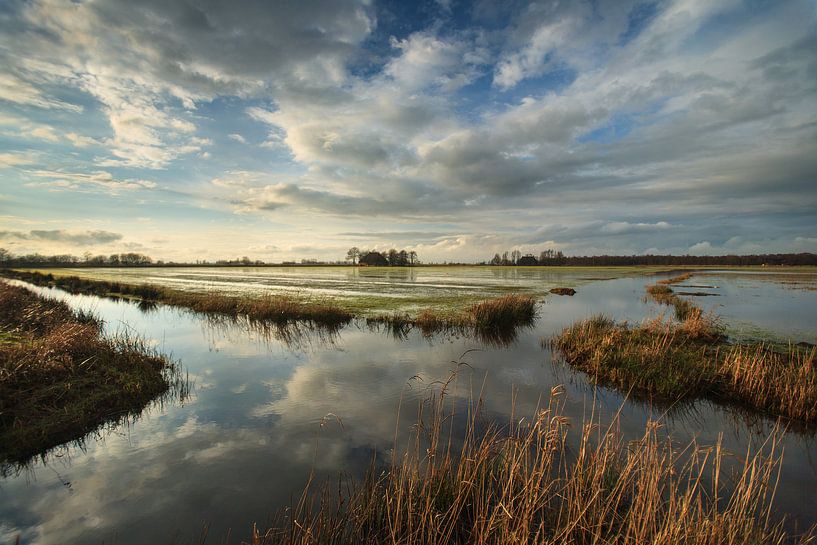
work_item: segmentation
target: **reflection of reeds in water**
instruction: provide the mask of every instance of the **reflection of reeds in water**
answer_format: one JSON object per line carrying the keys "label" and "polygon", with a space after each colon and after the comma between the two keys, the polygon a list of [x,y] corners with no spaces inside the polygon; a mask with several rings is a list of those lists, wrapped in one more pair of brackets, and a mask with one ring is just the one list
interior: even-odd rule
{"label": "reflection of reeds in water", "polygon": [[[549,404],[526,419],[512,418],[508,428],[480,424],[480,402],[461,416],[446,408],[444,386],[420,411],[414,437],[383,471],[372,470],[362,482],[345,482],[339,487],[325,487],[320,495],[307,488],[298,503],[285,511],[268,531],[253,529],[252,544],[392,543],[429,545],[454,543],[619,544],[690,545],[717,544],[779,544],[791,538],[771,516],[779,456],[779,433],[774,433],[758,452],[746,456],[742,463],[729,460],[719,443],[707,448],[694,443],[678,451],[670,439],[660,436],[660,425],[652,421],[638,440],[626,442],[616,432],[616,423],[604,429],[592,418],[575,431],[561,411],[558,388],[554,389]],[[457,417],[466,419],[463,432],[452,424]],[[729,479],[727,466],[737,465],[737,472]],[[804,536],[795,542],[806,544],[813,536]]]}
{"label": "reflection of reeds in water", "polygon": [[398,339],[405,339],[412,330],[417,329],[426,337],[442,334],[449,334],[475,338],[489,346],[507,346],[515,341],[521,329],[532,327],[536,317],[536,301],[534,297],[522,295],[508,295],[477,303],[459,312],[430,309],[421,310],[416,317],[399,313],[382,315],[366,318],[367,324],[373,328],[381,328]]}
{"label": "reflection of reeds in water", "polygon": [[178,365],[159,354],[141,339],[127,335],[104,337],[101,333],[102,323],[91,315],[72,311],[67,304],[38,296],[25,288],[0,282],[0,329],[2,336],[0,347],[0,463],[3,473],[13,471],[34,456],[65,443],[78,440],[101,427],[133,417],[158,398],[173,396],[186,397],[187,383],[181,378]]}
{"label": "reflection of reeds in water", "polygon": [[270,347],[274,343],[279,343],[291,350],[304,350],[313,346],[328,347],[336,345],[342,330],[345,324],[325,324],[305,321],[272,322],[261,320],[254,320],[244,316],[230,317],[226,316],[206,315],[203,319],[203,324],[205,328],[213,337],[218,336],[229,338],[235,332],[243,338],[248,337]]}

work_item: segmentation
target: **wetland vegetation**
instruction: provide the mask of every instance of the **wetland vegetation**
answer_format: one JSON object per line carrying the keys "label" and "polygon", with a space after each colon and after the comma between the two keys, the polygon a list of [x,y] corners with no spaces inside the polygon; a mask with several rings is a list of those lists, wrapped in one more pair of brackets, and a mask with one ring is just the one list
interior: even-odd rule
{"label": "wetland vegetation", "polygon": [[[103,520],[131,522],[146,515],[157,521],[126,542],[155,542],[207,519],[221,538],[226,530],[250,543],[564,543],[813,543],[813,534],[799,535],[817,520],[817,514],[800,499],[815,479],[797,449],[815,453],[813,438],[797,439],[797,432],[815,430],[817,399],[814,347],[737,341],[712,309],[695,306],[675,289],[688,283],[690,273],[645,278],[646,271],[591,269],[559,274],[508,267],[462,269],[473,276],[450,279],[456,269],[415,274],[413,268],[343,272],[347,289],[360,297],[381,297],[395,309],[377,313],[335,296],[337,272],[314,269],[293,275],[293,285],[311,277],[326,291],[264,292],[269,284],[287,282],[289,271],[241,270],[238,283],[205,270],[172,272],[16,271],[8,275],[53,290],[30,288],[52,297],[64,297],[73,307],[98,309],[106,319],[135,325],[190,367],[198,389],[191,404],[161,408],[159,417],[124,429],[116,423],[126,409],[107,411],[116,434],[89,440],[67,465],[55,460],[32,469],[42,484],[29,485],[7,477],[8,503],[37,510],[34,526],[50,519],[45,510],[74,514],[78,506],[62,508],[47,472],[54,470],[88,489],[76,501],[90,502],[88,494],[107,494],[95,507]],[[782,416],[790,434],[752,432],[752,439],[718,436],[731,425],[744,434],[748,423],[724,416],[737,405],[751,410],[769,425]],[[449,361],[471,380],[485,381],[477,397],[436,379],[445,375]],[[346,313],[338,321],[315,319],[299,304],[326,302]],[[172,515],[144,509],[155,490],[161,490],[180,511]],[[111,541],[117,527],[68,535],[71,543]],[[415,427],[399,424],[403,398],[422,404]],[[681,405],[691,408],[654,421],[640,420],[639,412]],[[546,295],[560,286],[581,286],[573,298]],[[21,514],[0,512],[14,529],[28,524]],[[93,485],[97,472],[105,482],[127,484],[120,498],[112,486]],[[423,401],[420,397],[422,381],[434,386],[437,396]],[[294,301],[296,306],[270,313],[271,301]],[[544,337],[570,367],[541,348]],[[803,525],[783,521],[781,513],[802,517]],[[729,291],[702,284],[699,288],[723,293],[730,303]],[[276,506],[285,508],[278,519],[267,518]],[[780,444],[795,458],[786,466]],[[597,402],[607,396],[611,401],[596,414]],[[390,330],[398,341],[369,329]],[[710,430],[700,442],[693,442],[701,429]],[[134,303],[157,303],[144,312]],[[446,305],[417,303],[446,298]],[[468,365],[456,355],[469,350]],[[654,316],[667,305],[670,316]],[[134,515],[117,514],[120,504]],[[336,486],[338,472],[348,476]]]}
{"label": "wetland vegetation", "polygon": [[677,545],[814,543],[815,534],[791,535],[775,517],[771,506],[780,454],[776,434],[771,436],[765,449],[749,453],[732,474],[727,474],[723,446],[692,443],[680,449],[659,434],[660,423],[650,421],[640,437],[626,442],[616,431],[616,422],[604,427],[592,417],[574,427],[562,413],[559,398],[563,389],[555,387],[544,407],[506,427],[481,425],[480,401],[467,411],[462,434],[452,438],[450,422],[458,416],[444,404],[447,381],[421,412],[414,441],[382,471],[373,467],[362,481],[346,481],[315,495],[308,487],[298,503],[285,510],[275,525],[265,531],[253,528],[252,545],[347,543],[451,544],[568,543]]}
{"label": "wetland vegetation", "polygon": [[34,455],[69,441],[79,439],[106,423],[139,414],[147,404],[168,391],[178,380],[176,365],[135,337],[121,335],[110,339],[101,335],[101,322],[92,315],[73,311],[67,304],[38,296],[27,289],[0,281],[0,465],[4,472],[15,464],[22,464]]}
{"label": "wetland vegetation", "polygon": [[656,401],[669,403],[701,397],[709,397],[811,426],[817,425],[817,348],[792,344],[775,345],[762,342],[734,344],[729,342],[716,318],[703,312],[701,308],[675,294],[669,286],[685,281],[693,275],[688,273],[647,286],[648,296],[660,303],[674,306],[676,322],[661,316],[633,326],[599,315],[578,322],[566,328],[548,343],[557,350],[570,365],[587,373],[598,381],[638,395],[645,395]]}

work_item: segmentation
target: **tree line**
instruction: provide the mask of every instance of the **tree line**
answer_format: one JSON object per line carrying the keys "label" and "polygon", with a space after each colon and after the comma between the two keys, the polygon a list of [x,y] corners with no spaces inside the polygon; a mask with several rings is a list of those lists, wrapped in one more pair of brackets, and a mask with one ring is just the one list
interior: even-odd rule
{"label": "tree line", "polygon": [[519,250],[506,251],[501,254],[497,253],[486,263],[490,265],[551,266],[637,266],[642,265],[677,266],[686,265],[709,266],[725,265],[732,266],[759,266],[763,265],[774,266],[810,266],[817,265],[817,253],[791,253],[732,255],[655,255],[651,254],[623,256],[618,255],[582,256],[565,256],[562,252],[548,249],[543,251],[537,256],[530,254],[523,255]]}
{"label": "tree line", "polygon": [[82,257],[69,254],[43,255],[38,253],[23,255],[15,255],[4,248],[0,248],[0,265],[7,267],[11,266],[22,267],[51,266],[124,266],[128,267],[135,266],[146,266],[154,263],[151,257],[138,253],[124,253],[105,255],[94,255],[87,251]]}
{"label": "tree line", "polygon": [[417,253],[414,251],[391,249],[387,251],[383,252],[372,250],[361,250],[357,247],[353,247],[348,250],[346,257],[346,261],[351,261],[353,265],[384,266],[413,266],[419,264]]}

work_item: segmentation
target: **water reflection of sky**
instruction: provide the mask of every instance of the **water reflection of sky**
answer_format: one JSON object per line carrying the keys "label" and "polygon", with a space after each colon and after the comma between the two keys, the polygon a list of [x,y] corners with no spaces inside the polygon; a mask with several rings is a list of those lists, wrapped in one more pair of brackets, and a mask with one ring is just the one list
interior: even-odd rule
{"label": "water reflection of sky", "polygon": [[[49,456],[46,461],[0,483],[0,540],[9,541],[20,531],[24,543],[144,543],[168,541],[175,535],[193,542],[206,522],[216,542],[231,528],[234,542],[246,537],[253,521],[263,524],[274,511],[298,494],[313,468],[320,480],[341,471],[358,474],[369,465],[374,450],[384,455],[394,446],[395,432],[404,440],[429,383],[446,376],[465,351],[481,347],[463,357],[471,367],[462,366],[452,393],[463,397],[484,387],[486,414],[505,421],[515,398],[517,415],[530,414],[557,383],[567,386],[566,414],[577,422],[590,412],[595,398],[603,414],[611,415],[623,404],[622,394],[590,386],[582,375],[554,363],[539,342],[572,321],[600,312],[633,322],[661,310],[643,300],[645,277],[584,284],[575,297],[546,297],[535,329],[523,332],[512,347],[482,347],[472,339],[453,337],[425,339],[415,331],[402,341],[353,323],[335,336],[309,335],[284,341],[279,336],[162,307],[143,313],[135,305],[84,297],[69,298],[74,304],[96,310],[113,330],[127,326],[152,340],[158,348],[181,360],[194,383],[194,393],[185,403],[152,408],[134,423]],[[731,320],[755,320],[758,327],[785,332],[789,324],[801,323],[797,340],[815,339],[815,291],[796,291],[793,299],[761,280],[710,276],[694,280],[718,285],[717,310]],[[727,409],[701,402],[666,416],[666,428],[679,443],[695,437],[708,444],[722,435],[726,448],[741,456],[748,442],[759,442],[769,430],[768,422],[752,425]],[[817,522],[813,494],[817,487],[817,444],[813,438],[790,434],[784,441],[785,457],[778,494],[778,510],[797,514],[802,525]],[[642,404],[629,402],[622,408],[622,433],[631,438],[640,435],[647,418],[661,414]],[[789,304],[803,321],[765,318]]]}

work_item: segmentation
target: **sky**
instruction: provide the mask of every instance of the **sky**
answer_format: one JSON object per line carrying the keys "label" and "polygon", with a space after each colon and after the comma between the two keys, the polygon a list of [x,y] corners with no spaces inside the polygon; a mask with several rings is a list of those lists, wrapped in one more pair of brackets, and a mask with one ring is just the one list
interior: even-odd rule
{"label": "sky", "polygon": [[187,260],[248,257],[273,262],[305,258],[340,260],[349,247],[414,249],[423,261],[481,261],[510,248],[535,253],[548,247],[571,255],[668,253],[713,254],[817,251],[817,4],[816,0],[494,1],[233,0],[0,0],[0,245],[14,253],[145,253],[157,259]]}

